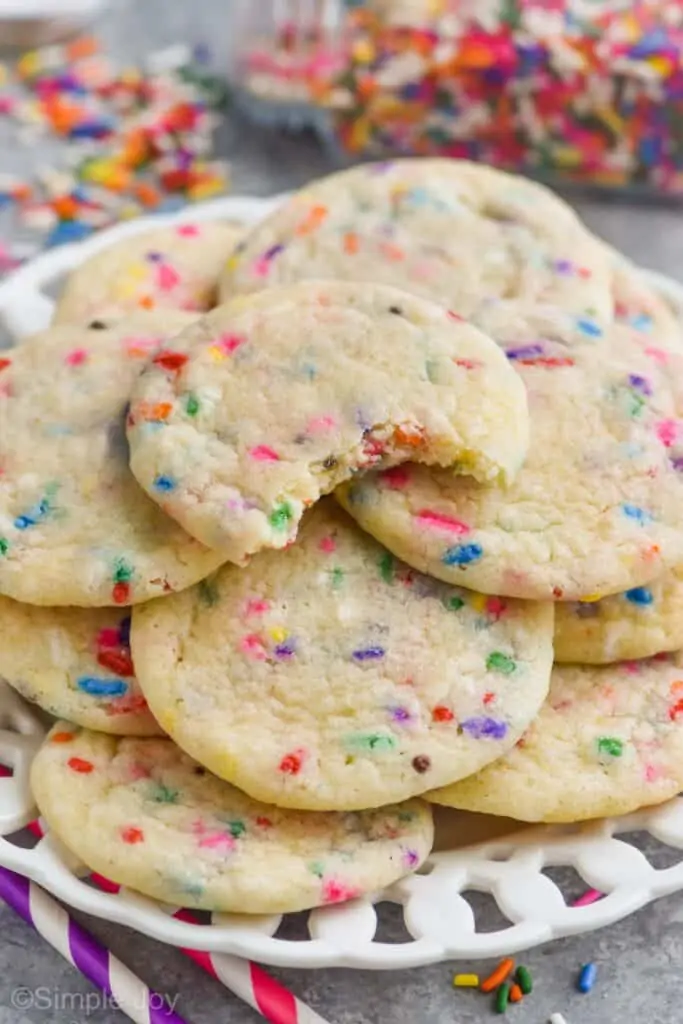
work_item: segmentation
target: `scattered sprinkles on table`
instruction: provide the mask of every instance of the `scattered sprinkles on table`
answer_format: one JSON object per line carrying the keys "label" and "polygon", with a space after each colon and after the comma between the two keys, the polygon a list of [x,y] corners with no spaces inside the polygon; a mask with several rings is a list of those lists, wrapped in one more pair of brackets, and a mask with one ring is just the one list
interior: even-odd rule
{"label": "scattered sprinkles on table", "polygon": [[202,769],[166,738],[120,739],[61,722],[56,725],[32,763],[31,784],[41,813],[54,833],[90,867],[112,881],[172,904],[234,913],[285,913],[319,905],[339,903],[380,889],[420,866],[432,848],[433,826],[429,805],[416,801],[351,814],[284,811],[257,802]]}
{"label": "scattered sprinkles on table", "polygon": [[93,37],[83,36],[62,46],[55,45],[24,53],[12,68],[3,64],[5,74],[0,77],[0,116],[16,125],[17,144],[30,146],[33,138],[49,134],[65,142],[58,165],[39,169],[30,181],[8,175],[0,175],[0,207],[10,208],[27,234],[26,243],[0,255],[0,274],[42,247],[77,241],[104,227],[146,212],[173,210],[186,203],[222,195],[228,184],[228,165],[211,158],[212,140],[224,98],[223,86],[184,45],[153,54],[143,66],[116,66]]}
{"label": "scattered sprinkles on table", "polygon": [[[552,606],[489,598],[423,577],[395,559],[389,575],[385,552],[329,499],[323,499],[305,516],[297,542],[285,551],[264,552],[242,569],[227,565],[212,578],[213,603],[207,604],[199,587],[135,609],[131,645],[142,690],[162,727],[185,749],[217,774],[258,798],[281,806],[354,810],[424,793],[448,779],[461,778],[512,749],[539,709],[547,692],[552,654]],[[345,570],[338,586],[329,575],[330,563]]]}

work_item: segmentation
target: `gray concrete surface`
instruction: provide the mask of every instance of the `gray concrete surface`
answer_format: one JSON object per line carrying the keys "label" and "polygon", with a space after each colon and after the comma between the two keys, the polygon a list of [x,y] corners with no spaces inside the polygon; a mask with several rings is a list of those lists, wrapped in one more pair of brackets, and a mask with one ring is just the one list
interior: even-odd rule
{"label": "gray concrete surface", "polygon": [[[554,1010],[563,1012],[569,1024],[619,1024],[628,1018],[641,1024],[677,1024],[681,1019],[680,974],[683,961],[683,895],[673,895],[604,931],[549,944],[524,955],[537,981],[534,994],[508,1016],[519,1024],[542,1024]],[[485,970],[484,964],[447,964],[393,973],[281,970],[273,972],[334,1024],[470,1024],[487,1019],[492,1011],[486,999],[474,993],[454,993],[449,984],[455,967]],[[116,1010],[84,1002],[92,988],[8,909],[0,907],[0,1024],[117,1024],[125,1018]],[[193,1024],[251,1024],[259,1018],[178,952],[121,928],[90,919],[87,923],[134,970],[157,989],[179,999],[177,1008]],[[101,24],[102,34],[112,50],[131,59],[177,40],[212,43],[217,61],[227,52],[229,2],[215,0],[112,0],[111,10]],[[234,191],[264,195],[296,186],[329,167],[326,159],[312,139],[273,135],[232,120],[221,133],[221,147],[234,164]],[[576,204],[593,229],[642,263],[683,279],[683,210],[579,199]],[[0,171],[22,171],[51,158],[50,145],[26,151],[10,145],[0,126]],[[592,994],[581,997],[573,986],[580,963],[591,960],[599,964],[599,980]],[[401,941],[402,934],[396,913],[387,912],[381,936],[388,941]],[[481,899],[477,900],[480,926],[489,929],[499,926],[495,911]],[[565,871],[564,884],[576,896],[581,890],[578,879]]]}

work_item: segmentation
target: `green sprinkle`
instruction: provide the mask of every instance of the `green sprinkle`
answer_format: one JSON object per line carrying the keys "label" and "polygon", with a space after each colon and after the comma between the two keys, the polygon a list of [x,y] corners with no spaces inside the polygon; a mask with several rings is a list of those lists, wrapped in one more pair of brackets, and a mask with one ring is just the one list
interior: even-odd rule
{"label": "green sprinkle", "polygon": [[498,672],[505,675],[510,675],[515,672],[517,666],[514,660],[500,651],[493,651],[487,658],[486,664],[487,670]]}
{"label": "green sprinkle", "polygon": [[515,978],[523,994],[527,995],[531,993],[533,989],[533,983],[531,974],[529,970],[526,966],[520,965],[516,971]]}
{"label": "green sprinkle", "polygon": [[191,392],[187,397],[185,406],[187,415],[192,417],[196,416],[200,408],[200,403],[197,397]]}
{"label": "green sprinkle", "polygon": [[438,384],[440,379],[440,365],[438,361],[432,360],[427,360],[425,364],[425,373],[430,383],[434,384]]}
{"label": "green sprinkle", "polygon": [[243,821],[239,820],[235,820],[228,823],[228,829],[232,837],[236,839],[240,838],[246,834],[246,827]]}
{"label": "green sprinkle", "polygon": [[384,582],[388,584],[392,583],[394,579],[395,565],[395,561],[393,557],[390,553],[386,552],[381,557],[379,563],[380,575]]}
{"label": "green sprinkle", "polygon": [[130,582],[134,574],[133,567],[122,558],[117,558],[114,564],[114,571],[113,576],[114,582],[119,583]]}
{"label": "green sprinkle", "polygon": [[397,817],[398,815],[398,819],[401,823],[405,823],[412,822],[415,818],[415,813],[408,811],[399,811]]}
{"label": "green sprinkle", "polygon": [[336,567],[331,570],[329,574],[331,579],[333,589],[338,590],[343,582],[345,574],[343,569]]}
{"label": "green sprinkle", "polygon": [[293,514],[290,504],[283,502],[276,506],[274,510],[269,517],[269,521],[274,530],[286,530],[288,523],[293,519]]}
{"label": "green sprinkle", "polygon": [[624,744],[621,739],[613,737],[600,737],[597,741],[598,754],[614,758],[622,757]]}
{"label": "green sprinkle", "polygon": [[444,605],[448,610],[456,612],[460,610],[465,604],[465,601],[461,598],[457,596],[454,596],[444,599]]}
{"label": "green sprinkle", "polygon": [[496,1013],[501,1014],[505,1013],[508,1005],[511,986],[510,982],[505,982],[500,985],[496,993],[495,1002],[495,1009]]}
{"label": "green sprinkle", "polygon": [[346,737],[345,742],[346,748],[351,751],[361,751],[373,753],[380,753],[394,750],[397,746],[397,742],[396,738],[389,734],[375,733],[357,733]]}
{"label": "green sprinkle", "polygon": [[201,602],[209,607],[213,607],[218,602],[219,596],[218,587],[210,577],[201,581],[198,586],[198,591]]}
{"label": "green sprinkle", "polygon": [[179,791],[171,789],[163,784],[158,784],[154,791],[151,799],[155,802],[169,804],[176,803],[179,795]]}
{"label": "green sprinkle", "polygon": [[5,537],[0,537],[0,555],[4,556],[8,553],[9,547],[9,542]]}
{"label": "green sprinkle", "polygon": [[320,861],[314,861],[308,864],[308,870],[317,877],[321,879],[324,875],[324,864]]}

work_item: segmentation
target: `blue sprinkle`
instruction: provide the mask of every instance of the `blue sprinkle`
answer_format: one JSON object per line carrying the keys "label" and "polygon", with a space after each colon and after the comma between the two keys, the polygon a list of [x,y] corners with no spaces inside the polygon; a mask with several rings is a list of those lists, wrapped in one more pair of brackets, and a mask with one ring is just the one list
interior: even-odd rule
{"label": "blue sprinkle", "polygon": [[27,515],[23,515],[18,517],[14,520],[14,524],[15,528],[20,530],[24,530],[31,526],[35,525],[36,520]]}
{"label": "blue sprinkle", "polygon": [[645,313],[640,313],[631,317],[629,321],[630,325],[635,329],[645,331],[649,330],[652,325],[652,317]]}
{"label": "blue sprinkle", "polygon": [[602,330],[598,324],[593,320],[587,317],[577,318],[576,325],[586,335],[590,337],[598,337],[602,336]]}
{"label": "blue sprinkle", "polygon": [[466,565],[478,560],[483,556],[483,548],[478,544],[474,543],[457,545],[446,550],[441,560],[446,565]]}
{"label": "blue sprinkle", "polygon": [[628,601],[636,605],[645,606],[652,604],[654,599],[651,590],[645,587],[636,587],[625,592],[625,596]]}
{"label": "blue sprinkle", "polygon": [[175,489],[177,485],[176,481],[171,476],[161,475],[154,480],[154,488],[163,492],[169,492]]}
{"label": "blue sprinkle", "polygon": [[643,509],[630,503],[624,503],[622,506],[622,510],[627,517],[632,519],[641,525],[643,525],[653,520],[652,515]]}
{"label": "blue sprinkle", "polygon": [[386,653],[383,647],[376,646],[355,650],[353,653],[353,658],[358,661],[362,662],[381,659]]}
{"label": "blue sprinkle", "polygon": [[597,975],[597,967],[595,963],[589,963],[582,966],[579,975],[577,983],[578,991],[584,994],[590,992],[594,985]]}
{"label": "blue sprinkle", "polygon": [[507,724],[485,717],[476,717],[463,721],[461,725],[462,730],[470,734],[473,738],[480,739],[486,738],[495,739],[503,739],[507,732]]}
{"label": "blue sprinkle", "polygon": [[122,679],[99,679],[96,677],[82,677],[77,680],[77,688],[90,695],[97,696],[111,696],[115,697],[122,696],[128,691],[128,685]]}
{"label": "blue sprinkle", "polygon": [[289,641],[278,645],[275,648],[275,653],[277,657],[286,659],[292,657],[295,653],[295,646],[293,642]]}

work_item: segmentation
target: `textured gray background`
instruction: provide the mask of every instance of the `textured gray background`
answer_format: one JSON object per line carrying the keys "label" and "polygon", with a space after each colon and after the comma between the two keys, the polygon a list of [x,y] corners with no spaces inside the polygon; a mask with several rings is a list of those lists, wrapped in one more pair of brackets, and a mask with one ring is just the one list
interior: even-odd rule
{"label": "textured gray background", "polygon": [[[629,1018],[642,1024],[672,1024],[681,1019],[680,972],[683,955],[683,896],[673,895],[607,930],[543,946],[525,956],[537,982],[534,995],[509,1013],[518,1024],[542,1024],[554,1010],[562,1011],[570,1024],[615,1024]],[[449,984],[455,965],[448,964],[393,973],[354,972],[343,970],[273,972],[334,1024],[470,1024],[487,1019],[491,1011],[487,999],[472,992],[454,993]],[[91,987],[11,912],[0,906],[0,1024],[68,1024],[72,1021],[112,1024],[125,1019],[115,1010],[69,1010],[65,994],[92,993]],[[100,27],[112,51],[130,59],[175,41],[212,42],[218,63],[227,51],[229,1],[213,0],[114,0]],[[93,920],[88,923],[123,960],[159,991],[180,996],[177,1009],[192,1022],[251,1024],[260,1018],[178,953],[124,929]],[[234,164],[234,192],[265,194],[296,186],[329,167],[325,158],[312,140],[254,130],[233,120],[221,134],[221,148]],[[683,249],[683,220],[680,210],[585,199],[576,203],[594,230],[644,264],[683,279],[679,256]],[[48,142],[24,151],[11,144],[0,123],[0,171],[27,171],[39,162],[48,163],[53,149]],[[576,994],[573,984],[580,964],[590,959],[599,963],[599,981],[591,995]],[[387,913],[381,937],[391,942],[402,939],[397,913]],[[12,992],[24,987],[36,991],[37,1006],[22,1009],[13,1004]],[[496,914],[482,897],[477,899],[480,927],[497,927]],[[581,894],[581,881],[565,871],[563,882],[572,896]],[[663,850],[653,850],[659,867],[671,863]],[[467,963],[458,968],[485,970],[487,966]],[[53,1008],[40,1009],[49,999]]]}

